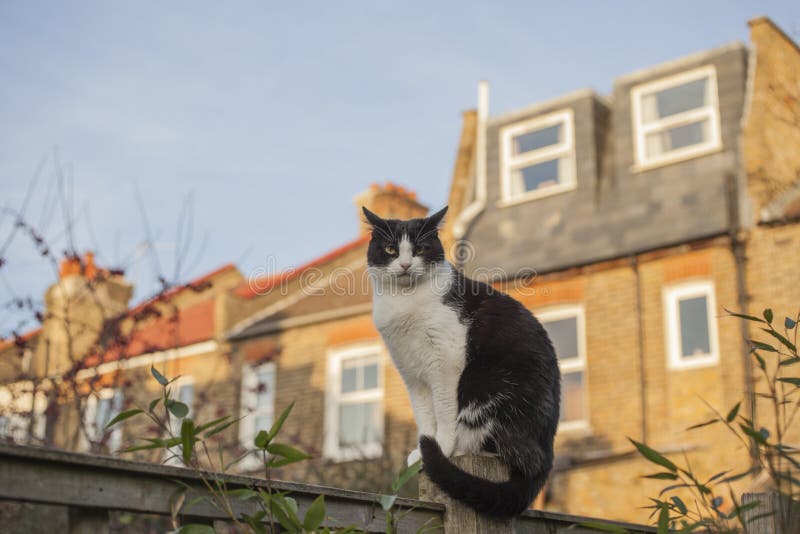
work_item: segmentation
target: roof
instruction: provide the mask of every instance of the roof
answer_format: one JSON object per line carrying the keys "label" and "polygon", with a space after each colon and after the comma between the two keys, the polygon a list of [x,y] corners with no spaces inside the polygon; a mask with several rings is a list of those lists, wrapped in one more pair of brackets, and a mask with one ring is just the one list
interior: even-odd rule
{"label": "roof", "polygon": [[359,237],[316,258],[298,267],[280,272],[276,274],[264,276],[244,283],[234,289],[234,294],[239,297],[244,298],[251,298],[268,293],[274,288],[297,278],[310,269],[320,267],[343,256],[349,252],[368,242],[370,238],[369,234]]}
{"label": "roof", "polygon": [[[164,316],[156,309],[155,304],[166,302],[187,291],[201,292],[209,287],[214,278],[236,269],[234,264],[228,263],[185,284],[178,285],[145,300],[127,311],[113,324],[107,326],[110,330],[118,328],[121,319],[132,318],[141,322],[141,326],[135,328],[133,333],[127,336],[116,333],[111,333],[110,349],[103,354],[94,354],[87,356],[81,366],[88,367],[101,363],[143,354],[154,351],[184,346],[213,338],[216,334],[214,315],[214,299],[210,298],[178,310],[176,316]],[[21,346],[41,333],[42,327],[0,341],[0,352],[14,345]]]}
{"label": "roof", "polygon": [[[325,271],[323,277],[318,279],[319,284],[313,291],[299,285],[279,299],[271,301],[264,309],[235,326],[228,335],[229,339],[240,340],[276,331],[301,322],[300,318],[329,317],[344,313],[365,313],[371,302],[371,289],[367,277],[366,246],[370,238],[367,234],[358,238],[327,253],[283,275],[278,275],[265,279],[263,284],[249,284],[250,295],[260,294],[250,286],[255,285],[257,290],[265,291],[289,280],[297,278],[310,269],[316,268]],[[349,263],[342,263],[349,259]]]}

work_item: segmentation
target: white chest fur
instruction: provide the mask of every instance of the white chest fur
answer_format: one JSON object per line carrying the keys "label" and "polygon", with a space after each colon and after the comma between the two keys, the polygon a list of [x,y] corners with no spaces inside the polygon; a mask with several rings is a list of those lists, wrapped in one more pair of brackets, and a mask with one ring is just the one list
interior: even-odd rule
{"label": "white chest fur", "polygon": [[444,375],[459,377],[465,365],[465,357],[467,328],[459,320],[457,311],[443,304],[441,290],[434,290],[430,284],[423,283],[411,290],[375,291],[373,299],[373,319],[398,369],[407,383],[421,382],[429,384]]}

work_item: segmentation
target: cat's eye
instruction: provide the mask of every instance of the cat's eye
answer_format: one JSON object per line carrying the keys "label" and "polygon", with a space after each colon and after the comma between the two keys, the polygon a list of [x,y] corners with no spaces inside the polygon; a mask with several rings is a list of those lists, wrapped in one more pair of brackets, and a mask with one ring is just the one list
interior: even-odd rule
{"label": "cat's eye", "polygon": [[425,251],[427,247],[424,245],[416,245],[413,252],[415,255],[419,255],[421,254]]}
{"label": "cat's eye", "polygon": [[390,245],[388,245],[384,247],[384,250],[387,254],[392,255],[396,255],[397,253],[396,249],[392,246]]}

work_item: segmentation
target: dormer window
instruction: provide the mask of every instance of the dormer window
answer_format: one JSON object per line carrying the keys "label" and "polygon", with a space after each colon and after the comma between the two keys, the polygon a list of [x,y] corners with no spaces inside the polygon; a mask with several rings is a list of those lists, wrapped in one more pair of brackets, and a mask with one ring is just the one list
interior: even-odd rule
{"label": "dormer window", "polygon": [[510,204],[542,197],[576,188],[573,114],[571,110],[564,110],[541,117],[538,117],[502,128],[500,135],[502,148],[501,165],[502,196],[501,203]]}
{"label": "dormer window", "polygon": [[635,141],[635,159],[637,167],[650,167],[700,156],[721,148],[716,72],[713,66],[707,66],[638,86],[632,89],[633,122]]}

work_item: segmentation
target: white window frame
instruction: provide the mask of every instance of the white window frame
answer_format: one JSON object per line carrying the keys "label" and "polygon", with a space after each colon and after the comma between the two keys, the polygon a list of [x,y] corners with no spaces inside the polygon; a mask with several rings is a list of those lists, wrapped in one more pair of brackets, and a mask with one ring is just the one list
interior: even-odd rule
{"label": "white window frame", "polygon": [[[115,388],[107,387],[91,393],[85,400],[84,415],[83,421],[85,433],[81,433],[82,449],[88,450],[92,442],[96,442],[100,440],[106,432],[101,428],[95,428],[95,422],[97,411],[97,404],[99,399],[113,399],[116,393],[120,392],[120,405],[117,410],[121,410],[124,404],[124,394],[121,388]],[[116,453],[119,449],[122,442],[122,426],[118,424],[111,428],[106,444],[108,449],[111,453]],[[112,401],[109,421],[116,415],[115,408]],[[87,434],[89,439],[86,438]]]}
{"label": "white window frame", "polygon": [[541,323],[576,317],[578,357],[569,361],[563,362],[559,360],[559,369],[562,374],[577,371],[583,371],[583,385],[585,392],[583,396],[584,402],[583,410],[584,418],[578,420],[559,422],[558,432],[581,430],[585,431],[590,429],[588,374],[586,351],[585,309],[583,305],[570,304],[551,307],[536,311],[535,315]]}
{"label": "white window frame", "polygon": [[[383,451],[384,419],[385,415],[384,406],[385,391],[384,386],[384,368],[385,352],[381,344],[370,343],[329,350],[327,360],[327,369],[325,429],[325,435],[323,451],[325,457],[337,461],[345,461],[359,459],[367,459],[380,457]],[[340,403],[345,401],[360,402],[377,402],[381,423],[381,439],[377,442],[369,443],[359,447],[341,447],[339,443],[339,411]],[[342,365],[346,360],[363,358],[373,355],[378,366],[378,386],[374,390],[353,392],[345,394],[341,393],[341,375]]]}
{"label": "white window frame", "polygon": [[[277,382],[277,367],[275,362],[267,362],[254,365],[247,364],[242,367],[242,372],[240,398],[239,442],[241,447],[246,450],[251,450],[255,447],[253,442],[256,434],[256,420],[259,415],[269,415],[271,422],[275,421],[275,397]],[[272,384],[269,385],[272,397],[272,405],[259,411],[257,404],[257,398],[258,374],[263,370],[272,371]],[[243,470],[252,470],[263,466],[260,458],[253,454],[249,454],[239,462],[238,467]]]}
{"label": "white window frame", "polygon": [[[634,172],[694,158],[720,150],[722,146],[716,70],[713,64],[694,69],[636,86],[631,91],[635,165]],[[643,125],[642,100],[644,96],[704,78],[708,78],[709,102],[705,107],[694,109],[648,123]],[[704,119],[709,119],[709,139],[702,143],[670,151],[657,156],[648,157],[646,150],[646,138],[648,134],[700,121]]]}
{"label": "white window frame", "polygon": [[[574,114],[571,108],[558,111],[504,127],[500,130],[501,158],[501,207],[537,199],[573,190],[577,187],[577,178],[574,127]],[[564,176],[559,175],[559,184],[519,194],[512,194],[512,173],[517,169],[556,159],[567,158],[569,163]],[[552,126],[562,123],[563,139],[561,143],[516,155],[513,154],[513,139],[520,135]]]}
{"label": "white window frame", "polygon": [[[696,280],[677,284],[666,287],[663,292],[664,304],[666,340],[669,368],[675,370],[700,368],[716,365],[719,361],[719,346],[716,314],[716,303],[714,282],[707,280],[700,281]],[[678,303],[681,299],[705,296],[707,304],[707,314],[710,354],[685,357],[682,354],[682,349]]]}

